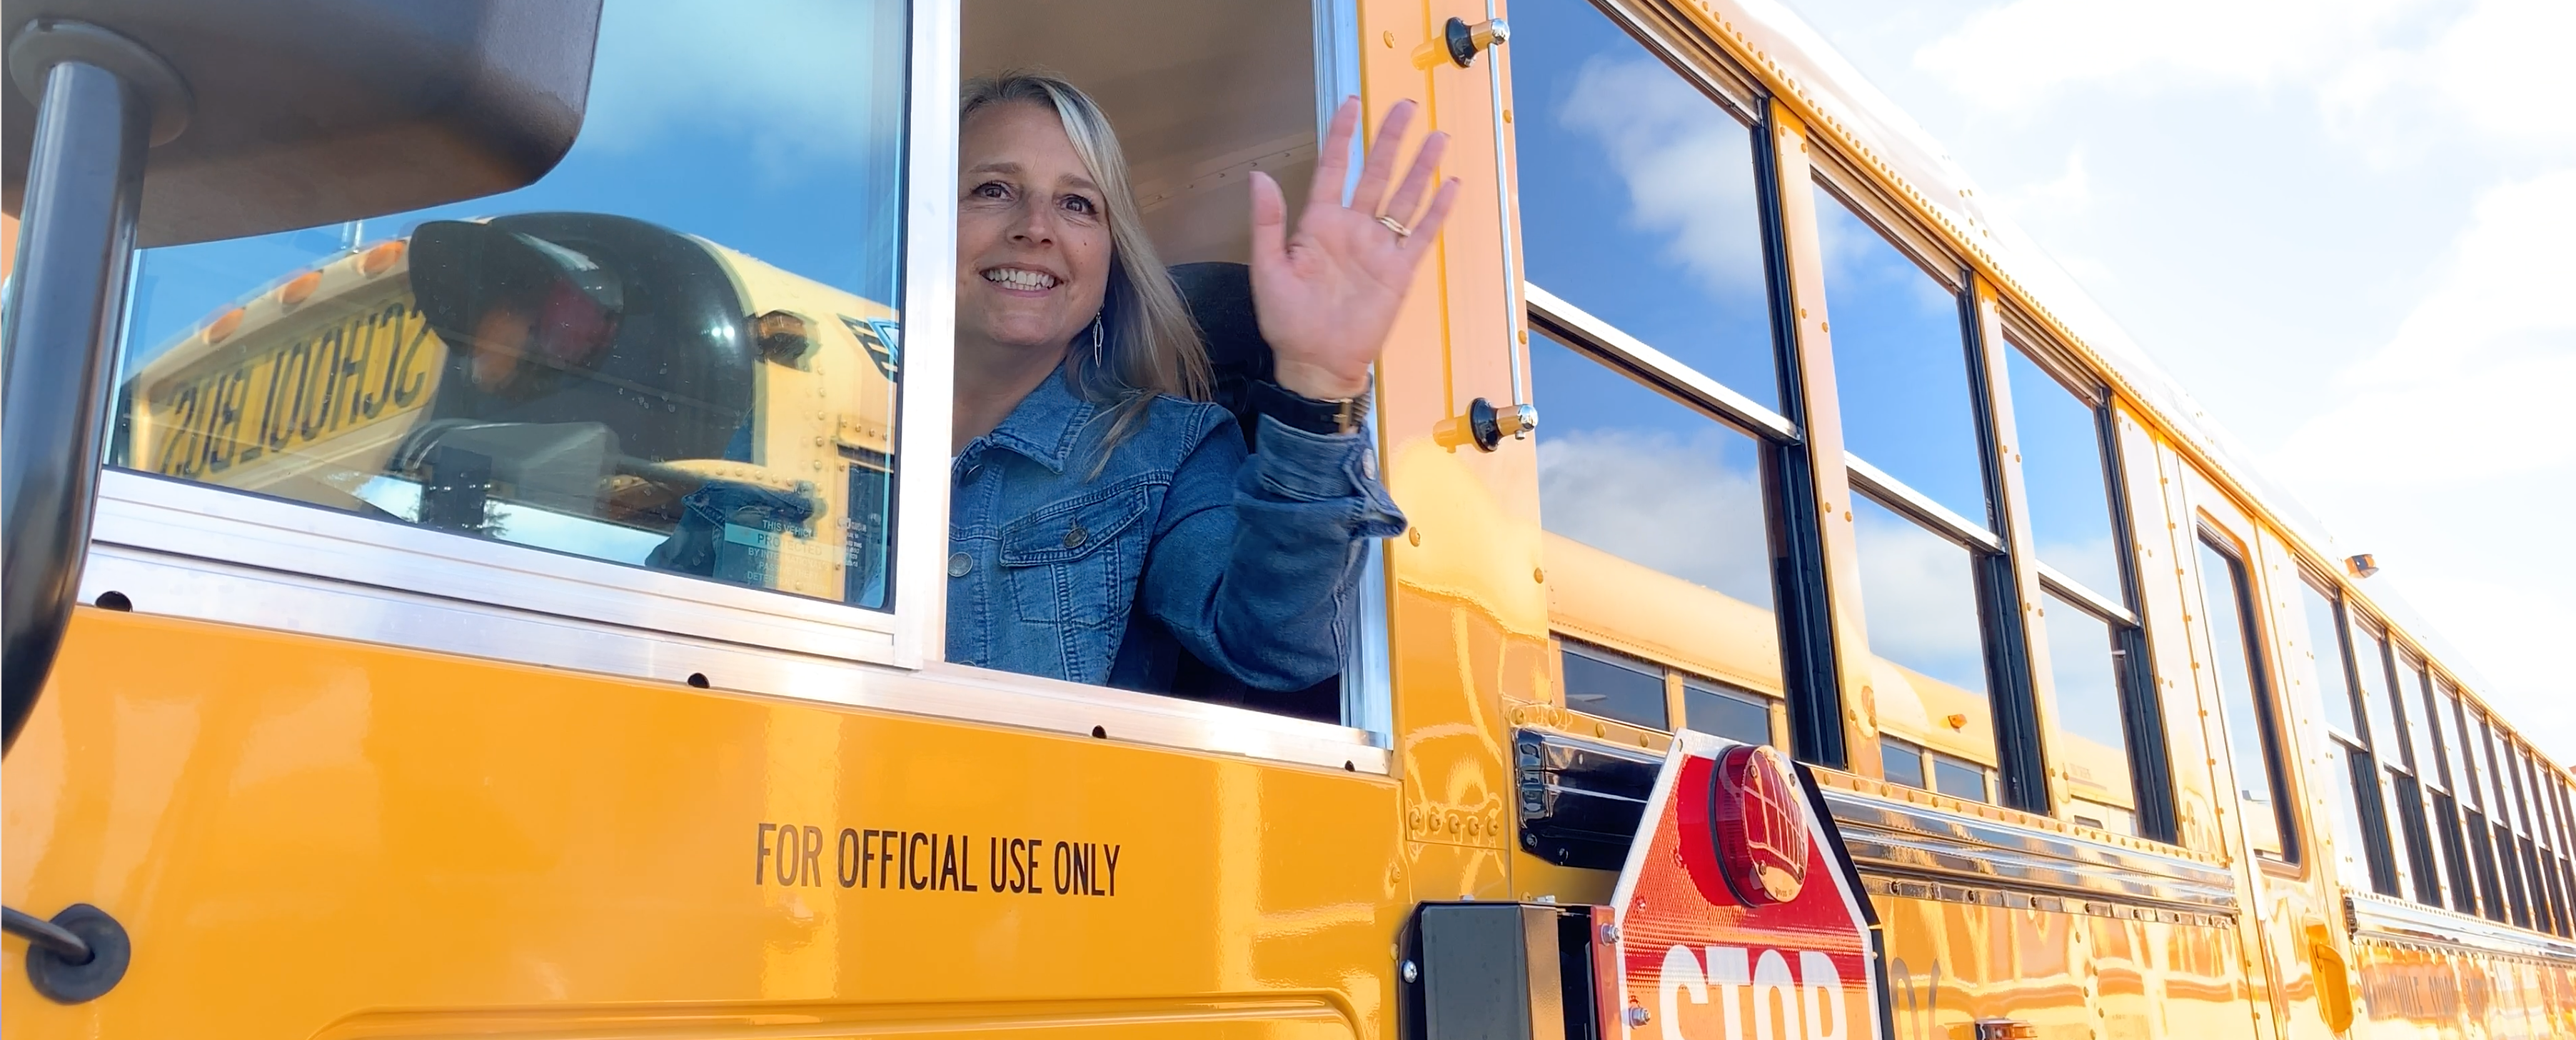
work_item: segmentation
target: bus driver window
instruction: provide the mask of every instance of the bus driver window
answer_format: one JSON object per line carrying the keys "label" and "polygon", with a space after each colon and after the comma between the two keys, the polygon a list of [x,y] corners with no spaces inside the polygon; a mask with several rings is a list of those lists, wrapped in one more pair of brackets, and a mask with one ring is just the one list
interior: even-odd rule
{"label": "bus driver window", "polygon": [[[1313,69],[1257,58],[1248,71],[1294,103],[1239,97],[1204,68],[1134,44],[1140,33],[1168,38],[1208,27],[1219,49],[1241,50],[1245,34],[1180,4],[1100,13],[1005,2],[969,6],[959,146],[956,377],[947,573],[947,659],[958,663],[1333,719],[1341,699],[1326,688],[1347,661],[1363,569],[1374,540],[1403,531],[1403,517],[1377,480],[1367,414],[1372,369],[1416,268],[1434,247],[1457,184],[1434,176],[1448,137],[1435,131],[1408,155],[1394,146],[1419,116],[1416,102],[1393,101],[1352,182],[1358,99],[1340,103],[1318,147],[1313,132]],[[1140,180],[1122,146],[1123,111],[1146,129],[1136,170],[1168,170],[1173,153],[1253,132],[1287,145],[1210,191]],[[1305,29],[1308,11],[1235,11]],[[1164,243],[1199,263],[1168,269]],[[1287,181],[1314,184],[1290,205]]]}
{"label": "bus driver window", "polygon": [[[650,9],[614,4],[603,13],[587,121],[571,152],[539,183],[500,196],[294,232],[144,251],[138,259],[110,460],[113,466],[465,536],[884,610],[891,604],[887,573],[901,360],[902,175],[907,23],[902,3],[865,3],[828,22],[786,21],[755,7],[675,33]],[[468,541],[440,550],[470,560],[491,556]]]}

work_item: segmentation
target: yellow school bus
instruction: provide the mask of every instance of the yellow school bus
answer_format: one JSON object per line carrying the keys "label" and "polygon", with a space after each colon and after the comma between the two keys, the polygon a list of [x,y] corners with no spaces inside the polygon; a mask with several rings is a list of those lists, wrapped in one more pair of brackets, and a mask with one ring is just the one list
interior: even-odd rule
{"label": "yellow school bus", "polygon": [[[135,264],[108,455],[74,623],[5,764],[5,904],[35,920],[111,917],[129,950],[119,978],[75,1000],[16,966],[64,956],[12,923],[0,1034],[314,1036],[1450,1036],[1458,1000],[1536,1009],[1510,1035],[1924,1040],[2576,1036],[2570,776],[2484,701],[2476,672],[2255,469],[1912,123],[1785,9],[1748,0],[1057,4],[875,0],[841,9],[608,7],[580,139],[543,180],[504,194],[289,233],[142,250]],[[1421,99],[1465,187],[1379,366],[1374,431],[1384,478],[1412,525],[1373,553],[1344,673],[1283,710],[1252,710],[1216,691],[1103,689],[944,663],[956,86],[966,74],[1047,65],[1098,95],[1125,141],[1147,225],[1188,288],[1245,257],[1248,173],[1304,186],[1334,102]],[[1607,906],[1629,867],[1654,778],[1685,730],[1795,759],[1871,916],[1875,1019],[1802,1010],[1787,984],[1720,1028],[1712,974],[1664,1007],[1576,989],[1576,964],[1616,930],[1550,933],[1566,961],[1440,992],[1460,961],[1423,943],[1426,906]],[[1220,365],[1257,374],[1259,349],[1202,309]]]}

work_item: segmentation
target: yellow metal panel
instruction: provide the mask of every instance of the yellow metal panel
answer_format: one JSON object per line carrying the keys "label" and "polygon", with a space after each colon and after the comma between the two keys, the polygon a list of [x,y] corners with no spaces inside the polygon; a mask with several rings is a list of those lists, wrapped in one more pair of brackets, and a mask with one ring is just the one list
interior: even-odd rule
{"label": "yellow metal panel", "polygon": [[[112,911],[134,935],[133,971],[109,998],[72,1008],[37,999],[14,966],[0,983],[7,1035],[313,1035],[340,1023],[353,1035],[525,1030],[745,1035],[795,1022],[840,1022],[843,1035],[1055,1023],[1245,1035],[1384,1035],[1391,991],[1391,943],[1413,899],[1401,854],[1397,786],[1385,778],[547,670],[86,609],[77,616],[49,691],[5,764],[6,903],[44,913],[84,901]],[[1418,857],[1441,896],[1501,894],[1499,852],[1460,850]],[[417,1015],[352,1020],[383,1008]]]}

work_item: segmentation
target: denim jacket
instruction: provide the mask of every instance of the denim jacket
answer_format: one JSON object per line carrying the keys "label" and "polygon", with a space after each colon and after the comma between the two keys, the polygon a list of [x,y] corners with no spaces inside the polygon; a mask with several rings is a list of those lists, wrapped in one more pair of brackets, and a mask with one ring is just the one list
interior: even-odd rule
{"label": "denim jacket", "polygon": [[953,463],[946,650],[951,661],[1082,682],[1159,690],[1173,646],[1256,689],[1285,690],[1307,687],[1341,670],[1368,539],[1400,533],[1405,521],[1377,480],[1365,435],[1317,436],[1262,418],[1258,454],[1248,454],[1234,416],[1217,404],[1158,397],[1102,465],[1098,451],[1109,426],[1102,409],[1077,397],[1059,370],[1018,404],[1001,426],[965,446]]}

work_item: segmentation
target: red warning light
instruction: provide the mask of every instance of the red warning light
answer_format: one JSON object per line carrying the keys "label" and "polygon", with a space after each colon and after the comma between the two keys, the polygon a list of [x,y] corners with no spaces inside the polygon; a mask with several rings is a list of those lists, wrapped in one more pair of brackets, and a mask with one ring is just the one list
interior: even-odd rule
{"label": "red warning light", "polygon": [[1737,745],[1718,756],[1711,780],[1710,814],[1715,860],[1729,893],[1748,906],[1761,906],[1789,902],[1799,896],[1806,878],[1811,839],[1802,812],[1800,788],[1781,753],[1767,746]]}

